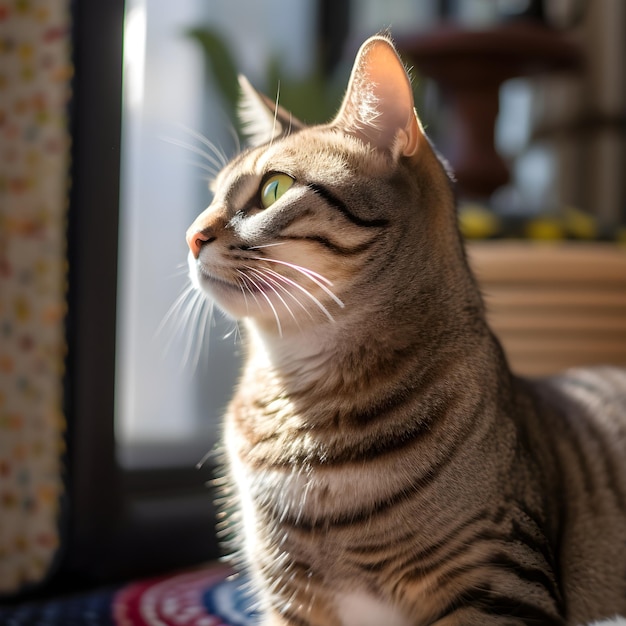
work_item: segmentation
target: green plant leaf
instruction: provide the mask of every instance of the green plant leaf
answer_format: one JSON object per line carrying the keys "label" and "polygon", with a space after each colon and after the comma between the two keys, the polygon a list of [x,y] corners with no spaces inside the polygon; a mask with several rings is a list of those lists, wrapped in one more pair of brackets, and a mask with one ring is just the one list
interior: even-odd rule
{"label": "green plant leaf", "polygon": [[206,69],[215,80],[220,91],[227,101],[230,109],[229,113],[235,121],[240,91],[238,81],[238,74],[233,55],[221,36],[208,28],[189,28],[185,34],[199,43],[203,51],[207,64]]}

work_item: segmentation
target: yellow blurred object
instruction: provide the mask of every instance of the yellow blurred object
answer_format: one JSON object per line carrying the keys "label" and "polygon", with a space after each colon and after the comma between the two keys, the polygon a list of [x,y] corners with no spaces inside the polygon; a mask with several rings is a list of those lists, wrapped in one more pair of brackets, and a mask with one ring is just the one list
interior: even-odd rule
{"label": "yellow blurred object", "polygon": [[598,235],[598,227],[595,219],[587,213],[574,207],[566,207],[563,213],[565,228],[568,234],[578,239],[584,239],[589,240],[596,239]]}
{"label": "yellow blurred object", "polygon": [[464,237],[470,239],[484,239],[492,237],[500,231],[501,226],[499,218],[493,212],[481,205],[477,204],[467,204],[462,206],[459,212],[459,226]]}
{"label": "yellow blurred object", "polygon": [[525,234],[531,239],[536,240],[543,240],[550,241],[563,239],[565,234],[563,226],[558,219],[547,217],[533,219],[527,223],[525,230]]}

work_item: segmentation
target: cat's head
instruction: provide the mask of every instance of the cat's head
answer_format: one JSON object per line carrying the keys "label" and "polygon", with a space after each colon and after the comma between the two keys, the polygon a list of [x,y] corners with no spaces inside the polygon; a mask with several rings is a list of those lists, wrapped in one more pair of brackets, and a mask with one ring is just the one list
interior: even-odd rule
{"label": "cat's head", "polygon": [[410,79],[391,41],[382,35],[367,40],[358,53],[344,100],[336,117],[329,124],[307,127],[241,79],[243,95],[242,117],[250,127],[254,145],[231,161],[215,179],[213,203],[194,221],[187,233],[192,281],[235,318],[248,317],[266,331],[280,334],[357,315],[366,317],[385,308],[414,307],[415,302],[441,287],[441,257],[462,255],[455,224],[453,196],[448,178],[427,140],[415,112]]}

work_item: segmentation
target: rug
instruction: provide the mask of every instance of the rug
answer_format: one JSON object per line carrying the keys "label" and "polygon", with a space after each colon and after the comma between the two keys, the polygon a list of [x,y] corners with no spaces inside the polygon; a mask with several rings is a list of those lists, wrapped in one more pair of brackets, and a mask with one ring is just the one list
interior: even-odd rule
{"label": "rug", "polygon": [[252,600],[245,578],[233,576],[230,569],[222,565],[212,565],[203,568],[135,582],[121,587],[107,588],[43,602],[31,602],[10,608],[0,608],[0,625],[5,626],[252,626],[257,623]]}

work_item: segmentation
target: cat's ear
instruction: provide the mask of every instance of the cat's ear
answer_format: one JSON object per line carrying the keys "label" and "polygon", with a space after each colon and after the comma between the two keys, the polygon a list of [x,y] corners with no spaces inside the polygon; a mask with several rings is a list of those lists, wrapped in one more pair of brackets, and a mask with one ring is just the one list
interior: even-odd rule
{"label": "cat's ear", "polygon": [[401,156],[413,156],[417,151],[423,132],[415,111],[412,89],[408,74],[392,42],[386,36],[378,35],[369,39],[363,44],[356,57],[346,94],[339,112],[332,125],[360,139],[378,149],[390,152],[396,160]]}
{"label": "cat's ear", "polygon": [[304,124],[295,118],[290,113],[263,94],[256,90],[244,76],[240,74],[239,79],[241,94],[238,112],[244,134],[253,146],[258,146],[299,129],[303,128]]}

